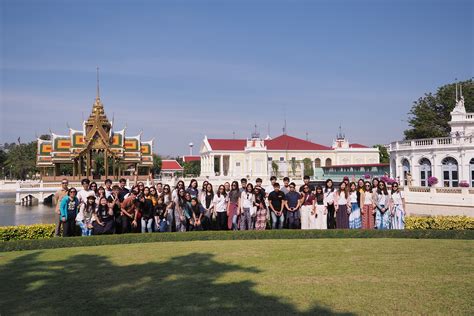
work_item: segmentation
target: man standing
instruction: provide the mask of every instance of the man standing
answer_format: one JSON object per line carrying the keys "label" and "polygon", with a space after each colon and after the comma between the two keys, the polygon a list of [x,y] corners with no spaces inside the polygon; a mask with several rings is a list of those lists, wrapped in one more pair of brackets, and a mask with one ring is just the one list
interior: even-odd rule
{"label": "man standing", "polygon": [[270,185],[266,187],[265,191],[267,196],[268,197],[270,193],[274,190],[274,184],[275,184],[277,180],[276,176],[271,176],[270,180],[271,184]]}
{"label": "man standing", "polygon": [[77,196],[79,203],[83,203],[85,204],[87,203],[87,199],[89,195],[90,192],[94,192],[89,188],[90,186],[90,180],[86,178],[84,179],[82,179],[81,184],[83,188],[83,189],[78,192],[77,191]]}
{"label": "man standing", "polygon": [[104,183],[105,185],[105,197],[108,199],[112,194],[112,180],[110,179],[106,179]]}
{"label": "man standing", "polygon": [[280,190],[286,195],[289,191],[289,187],[290,179],[288,177],[284,177],[283,180],[283,184],[284,184],[282,188]]}
{"label": "man standing", "polygon": [[240,182],[241,182],[240,194],[243,194],[241,193],[246,191],[247,182],[247,179],[246,178],[242,178]]}
{"label": "man standing", "polygon": [[61,189],[60,189],[56,192],[54,196],[55,208],[55,222],[56,226],[55,231],[55,236],[58,237],[60,236],[60,231],[62,223],[62,221],[60,215],[60,203],[63,198],[67,195],[68,189],[68,181],[67,179],[63,179],[61,183]]}
{"label": "man standing", "polygon": [[269,204],[269,208],[271,212],[272,222],[272,229],[282,229],[283,227],[285,217],[283,213],[284,206],[284,202],[286,199],[285,195],[281,190],[280,192],[280,187],[279,183],[275,182],[273,187],[273,191],[269,194],[268,198]]}
{"label": "man standing", "polygon": [[304,192],[304,187],[307,185],[309,187],[309,191],[310,193],[314,193],[315,189],[315,186],[311,184],[310,183],[310,177],[307,175],[305,175],[303,179],[304,180],[304,184],[299,188],[299,192],[302,193]]}
{"label": "man standing", "polygon": [[290,229],[297,229],[299,225],[300,214],[299,213],[299,209],[301,205],[301,196],[295,189],[296,185],[293,181],[289,186],[290,187],[290,191],[286,196],[286,200],[285,202],[287,210],[288,221],[288,225]]}
{"label": "man standing", "polygon": [[123,202],[126,197],[129,193],[129,191],[126,187],[125,188],[127,180],[123,178],[119,180],[119,201],[122,202]]}

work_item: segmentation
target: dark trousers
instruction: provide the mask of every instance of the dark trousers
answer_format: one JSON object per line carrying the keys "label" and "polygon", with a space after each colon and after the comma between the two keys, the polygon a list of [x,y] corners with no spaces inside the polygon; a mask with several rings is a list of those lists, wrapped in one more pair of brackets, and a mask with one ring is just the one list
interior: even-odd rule
{"label": "dark trousers", "polygon": [[227,230],[227,216],[226,212],[217,212],[217,229],[220,230]]}
{"label": "dark trousers", "polygon": [[334,204],[329,205],[328,203],[327,208],[328,211],[327,216],[327,228],[330,229],[334,229],[336,228],[335,209]]}
{"label": "dark trousers", "polygon": [[63,237],[69,237],[74,236],[75,232],[75,218],[73,217],[68,217],[68,220],[65,222],[63,222]]}
{"label": "dark trousers", "polygon": [[122,234],[126,233],[130,233],[131,231],[131,224],[129,216],[123,215],[121,217],[121,230]]}
{"label": "dark trousers", "polygon": [[291,229],[298,229],[299,227],[300,221],[299,210],[295,210],[297,211],[289,211],[287,212],[288,220],[288,228]]}

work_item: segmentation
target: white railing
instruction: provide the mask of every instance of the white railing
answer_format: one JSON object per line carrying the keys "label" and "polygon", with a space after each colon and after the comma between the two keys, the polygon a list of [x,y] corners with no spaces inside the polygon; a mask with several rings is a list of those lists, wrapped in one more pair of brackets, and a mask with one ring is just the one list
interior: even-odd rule
{"label": "white railing", "polygon": [[446,147],[459,147],[465,145],[470,145],[474,144],[474,136],[468,136],[464,137],[458,136],[460,137],[449,137],[437,138],[425,139],[407,140],[395,142],[392,142],[389,147],[389,151],[412,149],[418,149]]}

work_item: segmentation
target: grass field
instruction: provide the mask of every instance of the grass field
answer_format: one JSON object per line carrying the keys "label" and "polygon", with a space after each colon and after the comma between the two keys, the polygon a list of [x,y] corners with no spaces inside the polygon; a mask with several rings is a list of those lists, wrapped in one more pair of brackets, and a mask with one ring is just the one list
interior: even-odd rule
{"label": "grass field", "polygon": [[366,239],[305,239],[299,240],[258,240],[173,242],[53,249],[47,250],[0,253],[0,314],[140,314],[164,313],[213,314],[357,314],[474,314],[474,298],[474,242],[469,240]]}

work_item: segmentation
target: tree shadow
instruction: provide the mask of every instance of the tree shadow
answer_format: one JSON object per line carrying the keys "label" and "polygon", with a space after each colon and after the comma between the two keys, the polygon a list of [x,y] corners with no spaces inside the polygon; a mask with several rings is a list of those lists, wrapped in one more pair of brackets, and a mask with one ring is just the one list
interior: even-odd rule
{"label": "tree shadow", "polygon": [[278,297],[262,295],[255,290],[256,283],[251,281],[221,282],[218,279],[227,273],[239,273],[258,274],[262,270],[216,261],[213,254],[193,253],[188,255],[174,257],[164,262],[157,262],[129,265],[114,264],[106,256],[94,255],[78,255],[55,261],[42,261],[38,258],[41,252],[35,252],[19,257],[0,267],[0,315],[23,314],[98,314],[102,313],[123,314],[251,314],[289,314],[310,315],[318,314],[337,315],[329,309],[317,306],[306,312],[302,313],[291,304],[286,303]]}

